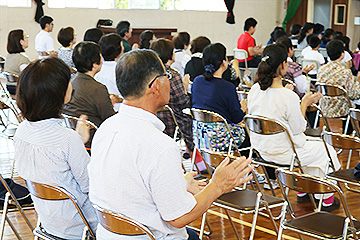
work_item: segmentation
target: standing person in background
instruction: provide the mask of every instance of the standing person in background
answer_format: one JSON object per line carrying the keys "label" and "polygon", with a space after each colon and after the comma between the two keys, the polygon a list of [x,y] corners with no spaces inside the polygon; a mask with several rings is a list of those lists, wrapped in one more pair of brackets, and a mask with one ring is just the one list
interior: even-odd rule
{"label": "standing person in background", "polygon": [[61,28],[58,34],[58,42],[63,46],[59,48],[58,57],[66,63],[70,68],[74,68],[75,66],[72,59],[73,47],[73,46],[76,42],[76,38],[75,35],[74,30],[72,27],[62,28]]}
{"label": "standing person in background", "polygon": [[51,56],[57,56],[57,54],[54,49],[54,41],[50,34],[53,30],[54,25],[53,20],[54,19],[49,16],[42,16],[39,21],[40,21],[41,31],[36,35],[35,40],[35,49],[38,53],[39,55],[39,59],[46,58],[44,57]]}
{"label": "standing person in background", "polygon": [[[255,34],[257,22],[254,18],[249,18],[245,20],[244,29],[244,33],[240,35],[238,39],[237,46],[238,49],[242,49],[246,50],[248,54],[247,63],[248,67],[257,67],[260,62],[260,59],[255,55],[258,55],[262,53],[263,49],[262,50],[262,45],[256,46],[255,40],[251,35]],[[245,60],[239,60],[239,67],[245,67]]]}
{"label": "standing person in background", "polygon": [[149,49],[151,44],[156,38],[156,37],[153,31],[149,30],[144,30],[140,35],[140,39],[139,48],[142,49]]}
{"label": "standing person in background", "polygon": [[117,24],[116,29],[116,33],[120,35],[122,38],[123,45],[124,49],[124,53],[125,53],[132,50],[133,49],[138,49],[139,47],[140,46],[136,43],[135,42],[131,48],[130,43],[129,45],[128,41],[132,36],[132,28],[130,27],[130,23],[127,21],[121,21]]}
{"label": "standing person in background", "polygon": [[173,42],[175,47],[175,61],[171,66],[171,67],[180,72],[181,77],[184,77],[184,70],[187,63],[191,59],[190,55],[185,52],[188,48],[190,44],[190,35],[186,32],[180,32],[178,35],[173,38]]}

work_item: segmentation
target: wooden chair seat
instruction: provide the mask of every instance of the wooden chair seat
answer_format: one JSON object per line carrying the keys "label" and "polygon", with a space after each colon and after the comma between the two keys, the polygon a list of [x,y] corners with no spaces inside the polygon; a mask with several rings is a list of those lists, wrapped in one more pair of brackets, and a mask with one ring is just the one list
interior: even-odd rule
{"label": "wooden chair seat", "polygon": [[[235,211],[236,210],[240,212],[250,212],[255,211],[255,209],[256,199],[259,192],[247,189],[243,189],[245,190],[238,190],[226,193],[219,197],[214,203],[214,205],[224,208],[228,208]],[[278,204],[280,205],[283,204],[284,200],[280,198],[274,197],[270,195],[264,195],[265,199],[267,202],[269,206],[274,206]],[[260,209],[265,207],[264,203],[260,202]]]}
{"label": "wooden chair seat", "polygon": [[[320,211],[322,212],[315,212],[304,216],[289,220],[284,223],[284,229],[291,227],[295,231],[301,232],[305,230],[306,232],[311,233],[315,235],[320,236],[326,239],[342,239],[343,233],[344,222],[346,218],[342,216],[336,215],[326,212]],[[353,221],[355,227],[359,232],[360,226],[360,221]]]}
{"label": "wooden chair seat", "polygon": [[306,136],[317,137],[321,137],[322,131],[321,129],[311,128],[307,128],[304,133]]}
{"label": "wooden chair seat", "polygon": [[357,185],[360,185],[360,178],[356,178],[354,175],[354,169],[352,168],[350,169],[345,169],[330,173],[326,176],[330,179],[337,180],[337,181],[341,181]]}

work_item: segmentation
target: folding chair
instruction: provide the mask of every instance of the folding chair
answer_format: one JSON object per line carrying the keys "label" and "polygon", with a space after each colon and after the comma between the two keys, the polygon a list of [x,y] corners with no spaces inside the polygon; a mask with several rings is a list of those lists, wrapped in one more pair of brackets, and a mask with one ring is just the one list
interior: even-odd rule
{"label": "folding chair", "polygon": [[[230,215],[229,210],[245,214],[251,213],[254,214],[253,218],[251,231],[250,236],[250,240],[254,239],[255,230],[256,228],[257,218],[259,214],[266,216],[270,219],[273,226],[276,232],[278,231],[275,221],[270,209],[282,206],[286,201],[283,199],[268,195],[265,194],[260,186],[257,178],[255,172],[252,173],[258,189],[257,191],[247,189],[235,190],[224,194],[214,201],[213,205],[217,206],[224,209],[227,215],[233,229],[236,235],[237,239],[241,239],[232,220]],[[229,156],[231,160],[235,160],[236,157],[223,154],[205,149],[201,152],[207,156],[210,161],[211,166],[215,168],[228,156]],[[200,235],[200,240],[202,237],[202,233],[204,230],[204,220],[207,212],[204,212]],[[266,210],[266,213],[261,212]]]}
{"label": "folding chair", "polygon": [[133,236],[147,235],[151,240],[155,240],[155,237],[148,228],[140,223],[125,216],[119,213],[111,212],[113,211],[103,209],[97,205],[93,204],[94,209],[95,208],[98,220],[101,225],[107,230],[114,233],[122,235]]}
{"label": "folding chair", "polygon": [[[38,198],[51,201],[54,200],[64,200],[68,199],[71,200],[77,210],[85,225],[84,230],[82,236],[82,240],[89,239],[95,239],[95,234],[86,218],[82,211],[82,210],[78,203],[76,198],[69,192],[62,188],[45,184],[42,184],[26,180],[27,185],[29,190],[32,195]],[[36,227],[33,231],[34,235],[42,239],[50,240],[59,239],[59,238],[48,233],[41,227],[40,219],[39,219]]]}
{"label": "folding chair", "polygon": [[309,59],[302,59],[301,62],[302,69],[304,69],[308,64],[308,66],[313,65],[314,65],[314,69],[312,70],[318,70],[320,67],[319,62],[315,60]]}
{"label": "folding chair", "polygon": [[[6,124],[3,120],[1,116],[0,117],[0,124],[4,126],[4,129],[2,130],[2,134],[6,136],[7,138],[12,139],[13,135],[14,136],[16,129],[17,128],[14,128],[10,129],[9,127],[11,124],[17,127],[17,125],[23,121],[23,119],[20,114],[11,102],[7,103],[1,100],[0,101],[0,109],[3,113],[3,114],[6,118]],[[18,123],[15,123],[10,120],[10,111],[14,115]],[[8,110],[9,111],[7,115],[5,111],[6,110]]]}
{"label": "folding chair", "polygon": [[[337,185],[325,179],[304,174],[289,171],[282,169],[276,169],[276,175],[284,197],[287,201],[282,208],[282,214],[278,236],[278,240],[282,240],[282,233],[284,229],[296,232],[302,237],[301,235],[305,235],[320,239],[347,239],[351,234],[353,238],[358,239],[356,233],[359,232],[360,226],[360,222],[353,220],[350,211],[343,193]],[[291,205],[284,189],[285,187],[297,191],[316,194],[336,193],[339,197],[345,213],[345,217],[322,211],[318,209],[314,212],[288,220],[285,219],[286,215],[287,204]]]}
{"label": "folding chair", "polygon": [[[346,90],[342,87],[337,85],[328,84],[320,82],[316,82],[316,88],[317,92],[320,92],[323,96],[324,97],[329,97],[333,98],[334,97],[338,97],[345,98],[347,105],[348,103],[349,109],[352,106]],[[335,132],[330,129],[330,126],[328,120],[329,117],[324,114],[324,109],[322,109],[323,111],[322,118],[327,129],[327,131],[330,131]],[[343,132],[346,133],[347,131],[350,120],[350,116],[347,113],[347,117],[337,118],[338,119],[345,120],[346,118],[346,123],[345,128]]]}
{"label": "folding chair", "polygon": [[20,204],[18,200],[8,184],[7,183],[1,174],[0,175],[0,180],[3,185],[7,191],[5,195],[4,204],[2,212],[1,225],[0,239],[3,239],[4,234],[5,222],[6,221],[9,225],[14,233],[16,235],[17,239],[21,240],[22,239],[18,232],[11,221],[8,217],[7,214],[9,210],[9,205],[10,201],[12,201],[11,203],[15,205],[17,209],[20,213],[25,222],[32,232],[34,228],[24,211],[24,209]]}
{"label": "folding chair", "polygon": [[324,59],[327,59],[328,56],[326,48],[320,48],[318,49],[319,53],[323,55]]}
{"label": "folding chair", "polygon": [[[269,177],[265,168],[266,167],[275,168],[273,169],[281,168],[285,168],[291,171],[296,167],[302,172],[303,172],[300,161],[290,134],[284,125],[280,122],[276,120],[265,117],[259,116],[250,115],[246,115],[244,119],[246,124],[246,129],[249,135],[251,131],[256,134],[265,135],[271,135],[285,133],[287,136],[293,153],[288,165],[284,165],[280,164],[270,161],[266,160],[260,156],[259,151],[251,147],[250,152],[250,157],[252,157],[254,164],[259,164],[263,169],[271,190],[273,195],[276,196],[275,192],[271,184]],[[252,153],[256,153],[254,158]]]}
{"label": "folding chair", "polygon": [[282,84],[284,87],[288,84],[290,84],[294,86],[295,93],[296,92],[299,96],[299,91],[298,91],[296,83],[288,79],[284,78],[282,78]]}
{"label": "folding chair", "polygon": [[301,56],[302,50],[303,49],[294,49],[294,55],[293,55],[295,59],[295,61],[299,64],[301,64],[301,61],[303,58],[302,54]]}
{"label": "folding chair", "polygon": [[248,65],[247,61],[248,55],[247,51],[243,49],[238,49],[236,48],[233,50],[234,54],[234,58],[238,60],[244,60],[245,64],[245,68],[241,67],[239,67],[240,72],[244,72],[238,77],[241,79],[243,78],[246,72],[250,71],[251,75],[251,79],[254,81],[257,70],[257,68],[249,68]]}
{"label": "folding chair", "polygon": [[[324,131],[322,137],[323,141],[328,144],[334,147],[343,149],[360,151],[360,138],[358,137],[341,134]],[[354,168],[349,169],[351,158],[350,152],[349,154],[346,169],[338,170],[338,171],[327,174],[327,178],[341,182],[343,182],[348,190],[360,193],[360,190],[352,188],[348,185],[360,186],[360,180],[354,176]],[[328,154],[330,159],[332,157]],[[327,150],[326,143],[325,145]]]}
{"label": "folding chair", "polygon": [[237,91],[237,94],[240,102],[245,99],[247,99],[248,93],[247,91]]}
{"label": "folding chair", "polygon": [[[66,127],[75,130],[77,125],[77,123],[79,120],[79,118],[71,116],[65,114],[61,114],[64,120],[65,124]],[[95,124],[88,120],[85,121],[87,125],[90,129],[94,129],[97,130],[98,128]]]}
{"label": "folding chair", "polygon": [[322,132],[322,130],[317,128],[317,125],[319,117],[320,116],[322,115],[322,112],[318,105],[314,104],[313,104],[307,108],[306,112],[315,112],[316,110],[316,116],[314,124],[314,126],[312,126],[311,127],[310,122],[306,115],[305,117],[307,121],[307,127],[304,133],[307,136],[315,137],[319,137],[320,139]]}

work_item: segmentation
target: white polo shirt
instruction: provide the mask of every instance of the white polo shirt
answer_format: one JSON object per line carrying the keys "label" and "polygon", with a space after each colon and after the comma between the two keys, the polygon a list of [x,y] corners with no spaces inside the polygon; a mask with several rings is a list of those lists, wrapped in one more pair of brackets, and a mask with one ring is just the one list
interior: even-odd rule
{"label": "white polo shirt", "polygon": [[[197,203],[195,197],[187,191],[187,184],[181,166],[181,157],[176,144],[171,138],[163,133],[165,126],[155,115],[142,109],[121,104],[119,113],[107,119],[96,132],[92,145],[92,155],[90,164],[88,165],[90,190],[89,191],[90,200],[101,207],[120,213],[145,225],[151,230],[157,239],[188,239],[185,228],[176,228],[170,225],[167,221],[176,219],[191,211]],[[149,239],[145,236],[137,238],[114,234],[98,225],[97,239]]]}
{"label": "white polo shirt", "polygon": [[[316,50],[312,50],[312,49],[308,51],[303,55],[304,57],[304,59],[314,60],[318,62],[319,63],[319,67],[323,64],[325,63],[325,59],[324,59],[323,55]],[[307,74],[317,74],[318,70],[319,69],[313,69]]]}
{"label": "white polo shirt", "polygon": [[[54,41],[51,36],[50,33],[43,30],[42,30],[36,35],[35,40],[35,50],[38,52],[47,52],[54,51]],[[45,58],[47,56],[40,56],[39,54],[39,59]]]}

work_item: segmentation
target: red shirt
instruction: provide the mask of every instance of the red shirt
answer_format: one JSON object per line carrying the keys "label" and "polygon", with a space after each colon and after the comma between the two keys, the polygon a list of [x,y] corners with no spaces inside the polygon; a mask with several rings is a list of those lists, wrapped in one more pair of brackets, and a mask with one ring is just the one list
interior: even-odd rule
{"label": "red shirt", "polygon": [[[255,47],[255,40],[248,32],[244,32],[243,35],[242,33],[238,39],[237,46],[238,49],[243,49],[247,51],[248,55],[247,61],[248,61],[254,58],[253,57],[252,55],[251,57],[248,51],[248,48],[251,47]],[[244,60],[239,60],[239,62],[244,62]]]}

